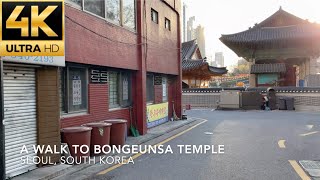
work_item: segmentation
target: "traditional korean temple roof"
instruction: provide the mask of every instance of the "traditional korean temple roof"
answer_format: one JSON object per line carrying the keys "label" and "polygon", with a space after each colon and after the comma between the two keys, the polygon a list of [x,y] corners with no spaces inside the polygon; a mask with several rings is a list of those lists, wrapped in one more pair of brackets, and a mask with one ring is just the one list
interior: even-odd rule
{"label": "traditional korean temple roof", "polygon": [[[208,73],[212,75],[222,75],[227,73],[229,71],[225,68],[227,67],[220,67],[222,68],[210,66],[209,65],[204,59],[199,59],[201,60],[183,60],[182,63],[182,68],[183,72],[190,71],[201,71],[204,73]],[[203,71],[206,70],[207,70],[207,72]]]}
{"label": "traditional korean temple roof", "polygon": [[305,47],[313,49],[320,50],[320,24],[311,23],[307,21],[293,15],[285,11],[281,7],[278,11],[265,20],[251,28],[245,31],[233,34],[226,35],[222,35],[220,39],[223,43],[235,52],[238,56],[243,57],[248,57],[256,55],[257,50],[262,49],[280,49],[287,48],[287,49],[299,47]]}
{"label": "traditional korean temple roof", "polygon": [[182,60],[189,59],[191,59],[195,51],[197,50],[198,46],[196,42],[196,39],[182,43]]}
{"label": "traditional korean temple roof", "polygon": [[268,73],[285,73],[286,71],[286,65],[283,63],[277,63],[273,64],[253,64],[251,67],[250,72],[251,74]]}
{"label": "traditional korean temple roof", "polygon": [[232,43],[267,43],[271,41],[287,40],[291,39],[292,40],[296,39],[297,40],[306,39],[310,39],[316,37],[320,38],[320,27],[310,24],[300,24],[302,25],[297,25],[278,27],[271,27],[253,28],[249,30],[240,33],[229,35],[224,35],[220,38],[222,42],[227,43],[225,44]]}

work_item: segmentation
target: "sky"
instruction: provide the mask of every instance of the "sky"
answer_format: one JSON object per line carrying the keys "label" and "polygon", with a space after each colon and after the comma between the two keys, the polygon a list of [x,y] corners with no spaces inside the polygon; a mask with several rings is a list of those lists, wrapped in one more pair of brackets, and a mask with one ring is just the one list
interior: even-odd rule
{"label": "sky", "polygon": [[187,16],[196,16],[196,25],[200,24],[205,27],[206,45],[206,52],[207,56],[213,55],[212,56],[214,60],[214,52],[223,52],[225,60],[225,66],[229,66],[237,63],[240,58],[220,41],[221,34],[232,34],[246,30],[251,27],[256,23],[259,23],[277,11],[280,7],[284,10],[303,19],[307,19],[311,22],[315,22],[320,23],[320,0],[184,0],[182,1],[188,5]]}

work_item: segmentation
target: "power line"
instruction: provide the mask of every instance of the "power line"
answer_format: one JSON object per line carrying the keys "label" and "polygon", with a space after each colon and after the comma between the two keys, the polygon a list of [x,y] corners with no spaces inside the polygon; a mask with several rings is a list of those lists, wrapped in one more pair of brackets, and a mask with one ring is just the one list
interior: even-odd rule
{"label": "power line", "polygon": [[[70,20],[73,23],[81,27],[98,36],[108,40],[109,41],[113,42],[127,45],[132,46],[136,46],[145,45],[147,46],[148,42],[153,42],[148,45],[155,46],[150,48],[154,48],[156,47],[162,49],[169,50],[181,50],[181,48],[168,48],[161,46],[156,42],[151,40],[152,39],[148,39],[147,33],[148,31],[146,30],[146,35],[141,37],[144,39],[146,39],[146,43],[139,43],[141,44],[133,43],[129,43],[112,39],[108,37],[98,33],[88,28],[75,20],[68,16],[65,17]],[[145,18],[145,22],[144,22],[146,27],[145,27],[146,29],[148,28],[146,20],[146,15]],[[153,43],[154,43],[155,44],[151,44]],[[146,13],[145,11],[144,13]],[[145,47],[147,48],[149,47]]]}
{"label": "power line", "polygon": [[68,16],[65,17],[70,20],[72,22],[91,32],[92,33],[93,33],[98,36],[108,40],[112,42],[123,44],[133,46],[143,45],[143,43],[138,44],[134,43],[129,43],[121,41],[115,40],[103,35],[96,32],[90,29],[74,20]]}

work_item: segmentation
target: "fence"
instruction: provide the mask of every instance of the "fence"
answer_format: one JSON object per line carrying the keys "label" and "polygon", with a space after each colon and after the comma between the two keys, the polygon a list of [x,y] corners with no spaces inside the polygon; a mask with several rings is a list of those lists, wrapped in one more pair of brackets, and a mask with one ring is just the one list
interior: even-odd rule
{"label": "fence", "polygon": [[[229,90],[252,91],[258,91],[262,94],[265,94],[267,90],[266,88],[247,88],[249,89],[241,88],[198,88],[196,89],[184,89],[182,96],[182,103],[184,107],[190,104],[192,108],[216,108],[220,99],[220,92],[223,90]],[[277,98],[284,97],[293,97],[295,101],[294,100],[295,109],[298,111],[307,111],[320,112],[320,88],[293,87],[274,87],[277,94]]]}

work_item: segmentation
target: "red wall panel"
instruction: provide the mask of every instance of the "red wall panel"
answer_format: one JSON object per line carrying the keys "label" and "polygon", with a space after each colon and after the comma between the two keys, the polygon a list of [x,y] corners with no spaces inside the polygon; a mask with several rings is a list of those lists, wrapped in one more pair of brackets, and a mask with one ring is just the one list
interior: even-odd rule
{"label": "red wall panel", "polygon": [[[138,69],[138,62],[141,58],[138,57],[138,51],[137,38],[138,38],[137,34],[126,29],[110,23],[103,19],[67,5],[65,7],[66,20],[65,24],[66,54],[66,60],[70,62],[74,62],[86,64],[90,64],[136,70]],[[133,44],[133,45],[118,43],[118,41]]]}
{"label": "red wall panel", "polygon": [[[171,9],[171,7],[161,1],[147,1],[146,9],[147,17],[146,21],[148,45],[147,48],[147,63],[146,67],[148,72],[155,72],[159,73],[168,74],[179,75],[179,65],[180,61],[179,57],[180,51],[179,46],[180,42],[178,39],[178,32],[180,28],[178,24],[179,17],[177,13]],[[159,23],[157,24],[151,21],[151,8],[155,9],[158,13],[159,19]],[[165,17],[171,21],[171,30],[165,29]],[[173,4],[173,0],[170,4]]]}

